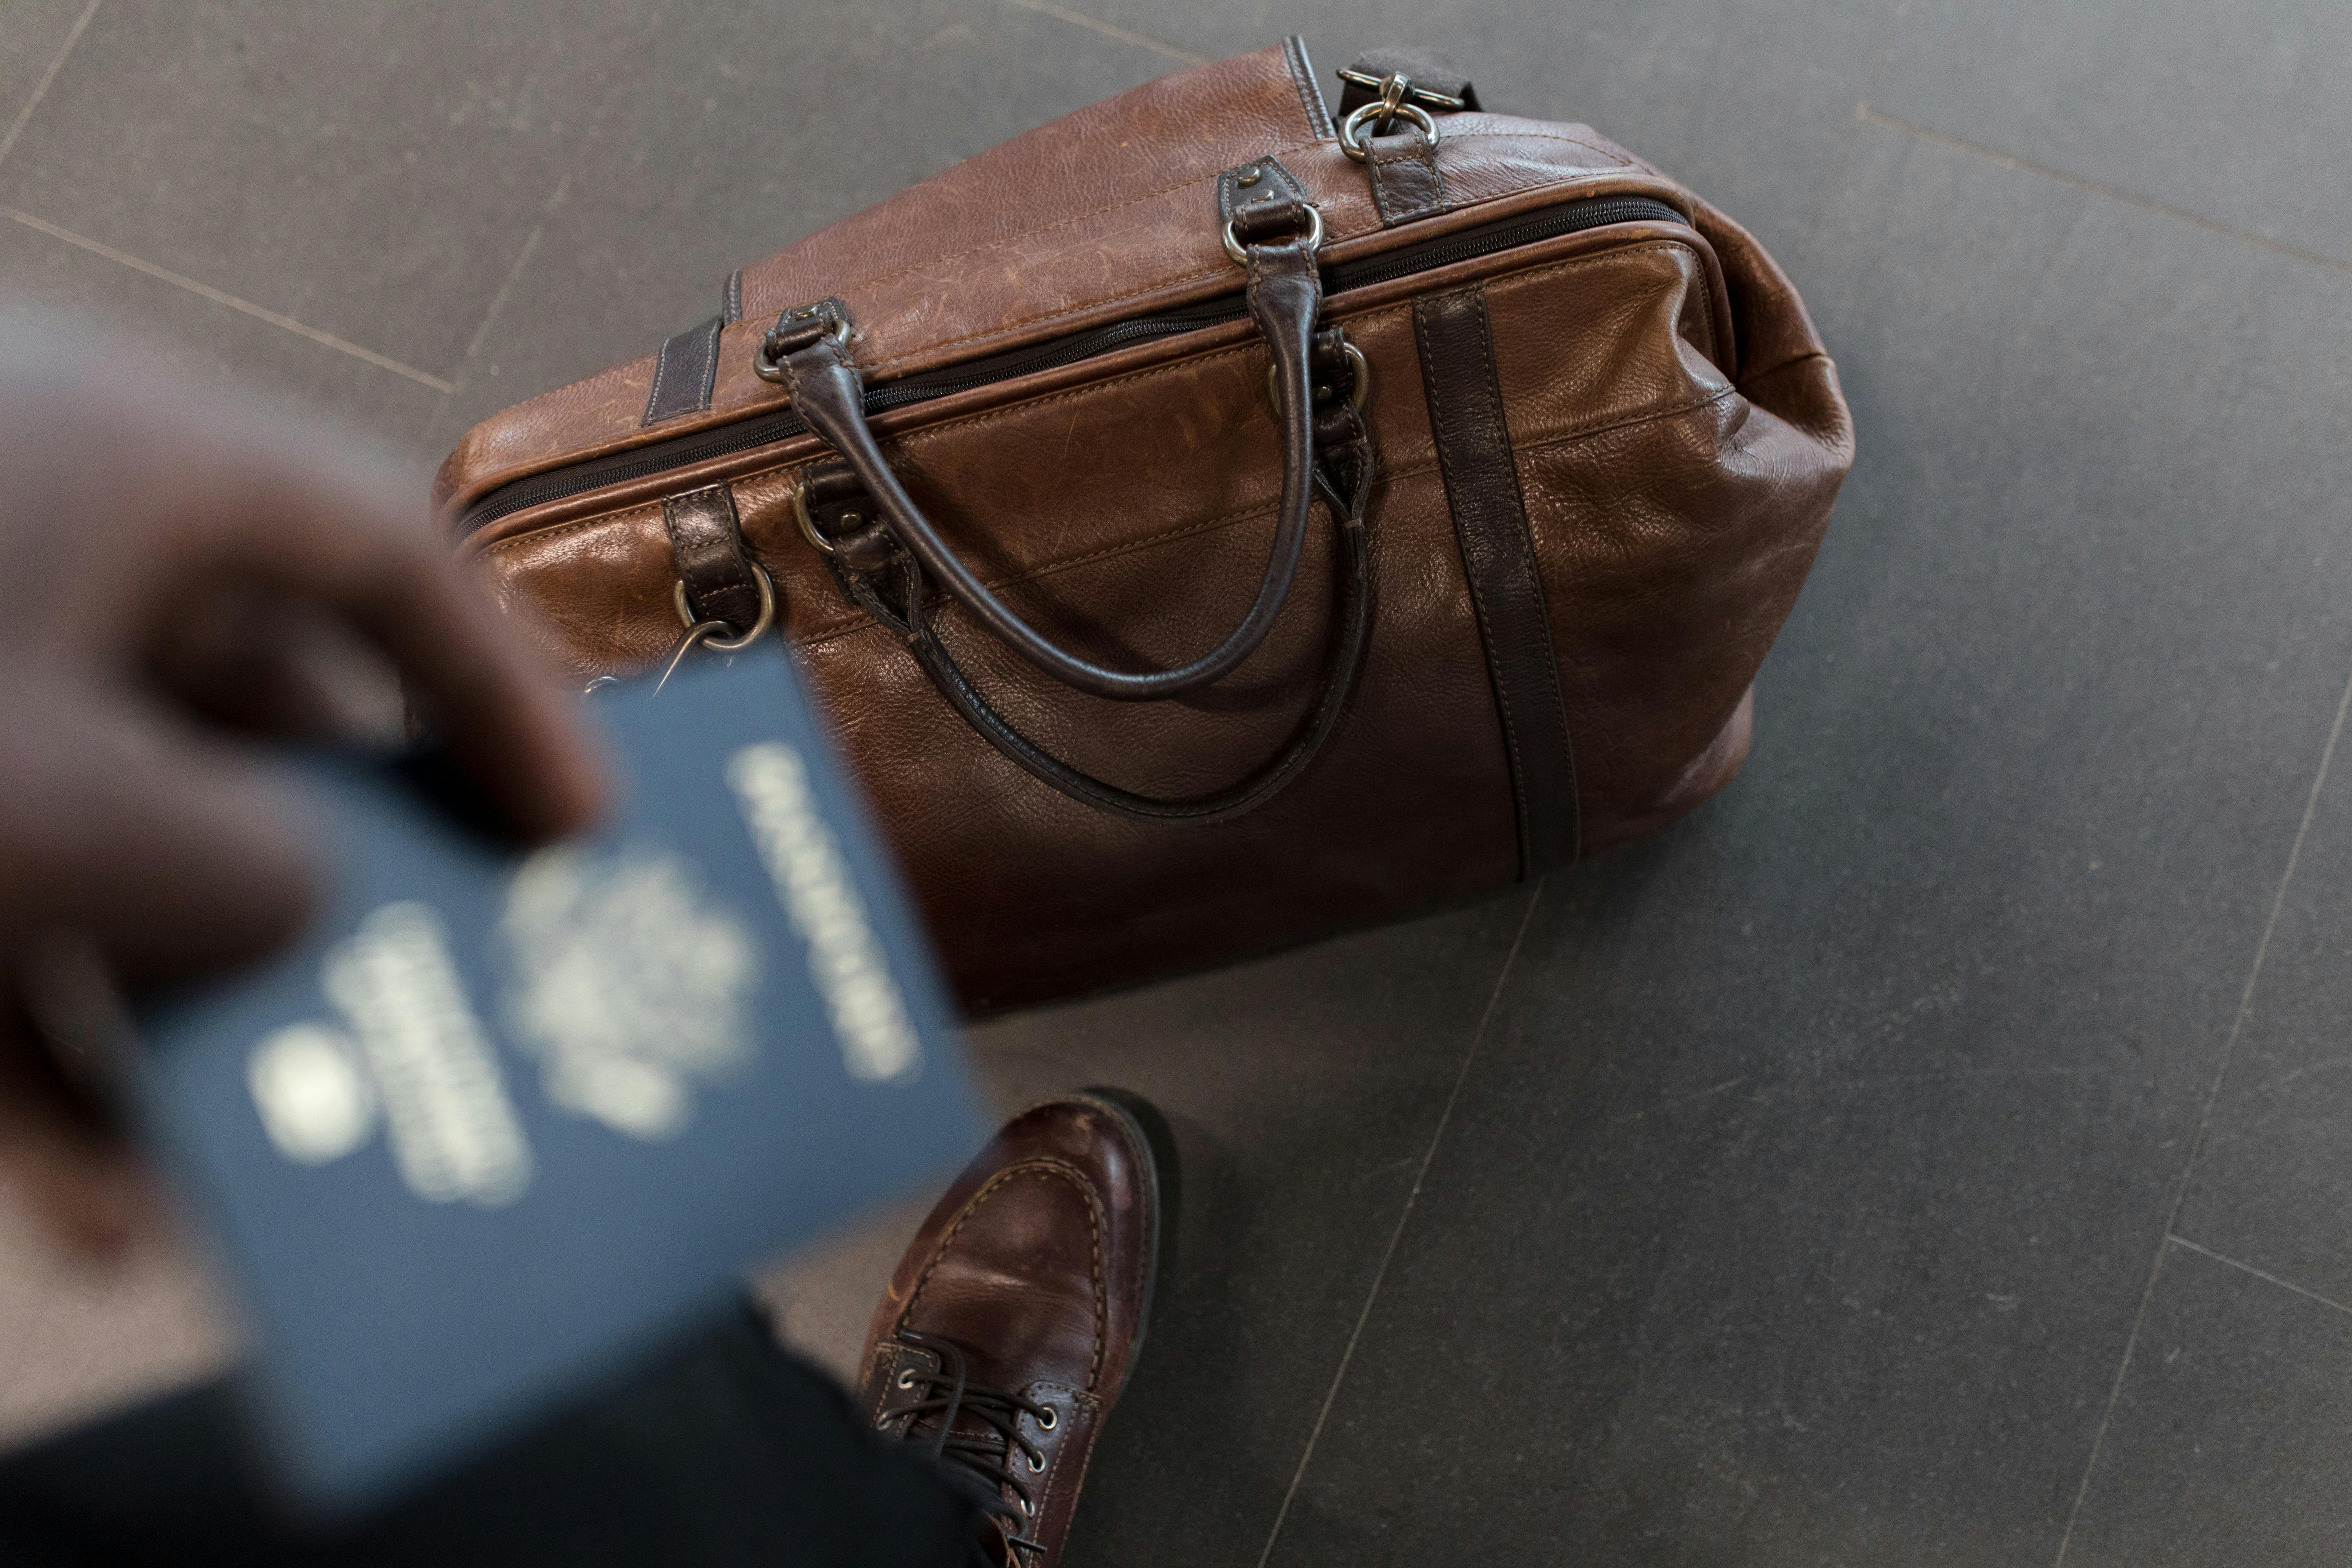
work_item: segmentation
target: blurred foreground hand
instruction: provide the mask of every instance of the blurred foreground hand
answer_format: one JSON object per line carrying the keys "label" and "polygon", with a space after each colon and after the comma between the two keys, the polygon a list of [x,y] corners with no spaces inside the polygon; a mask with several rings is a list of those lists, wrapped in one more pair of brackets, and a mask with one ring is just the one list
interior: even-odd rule
{"label": "blurred foreground hand", "polygon": [[369,723],[362,700],[373,672],[380,730],[392,671],[491,808],[527,841],[583,828],[601,810],[605,781],[572,697],[452,567],[404,500],[342,461],[329,437],[236,407],[183,403],[140,373],[142,356],[114,341],[77,340],[0,314],[0,1183],[71,1245],[106,1252],[126,1240],[146,1203],[132,1152],[80,1082],[53,1023],[55,998],[79,980],[140,984],[195,978],[258,959],[299,932],[318,889],[307,820],[261,766],[266,741],[351,734]]}

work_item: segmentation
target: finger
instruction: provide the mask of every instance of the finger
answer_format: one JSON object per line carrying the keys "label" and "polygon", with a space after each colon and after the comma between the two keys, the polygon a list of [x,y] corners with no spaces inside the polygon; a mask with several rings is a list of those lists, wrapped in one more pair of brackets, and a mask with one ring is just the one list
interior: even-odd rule
{"label": "finger", "polygon": [[17,487],[0,593],[7,634],[17,641],[62,638],[135,662],[173,604],[194,584],[243,579],[316,602],[348,620],[392,658],[457,762],[517,832],[535,838],[584,827],[603,809],[606,774],[576,705],[534,651],[457,573],[409,510],[344,463],[348,439],[255,413],[174,404],[145,388],[138,399],[83,369],[92,357],[51,342],[43,374],[29,379],[0,367],[0,455]]}
{"label": "finger", "polygon": [[89,1114],[20,1030],[0,1028],[0,1184],[62,1245],[79,1252],[103,1256],[120,1252],[133,1237],[152,1204],[148,1184],[126,1140]]}
{"label": "finger", "polygon": [[353,746],[367,752],[390,753],[405,743],[405,704],[396,674],[379,652],[317,605],[247,586],[244,592],[224,592],[195,602],[179,623],[167,627],[151,655],[155,679],[173,698],[215,723],[257,735]]}
{"label": "finger", "polygon": [[309,598],[343,616],[391,658],[455,759],[517,833],[533,839],[572,833],[591,825],[605,806],[605,772],[579,710],[550,668],[419,531],[403,528],[379,501],[317,472],[263,452],[175,474],[171,495],[152,503],[181,509],[174,547],[189,571],[204,561],[220,571],[243,572],[281,592]]}
{"label": "finger", "polygon": [[0,836],[0,942],[12,953],[44,929],[80,932],[126,982],[166,981],[199,974],[257,959],[289,939],[308,920],[318,881],[318,843],[310,819],[279,778],[239,750],[189,729],[171,714],[90,683],[20,672],[6,690],[7,724],[0,729],[0,775],[9,779],[8,832]]}
{"label": "finger", "polygon": [[126,1144],[86,1142],[50,1124],[27,1121],[13,1113],[0,1118],[0,1184],[62,1247],[93,1257],[119,1256],[143,1229],[156,1205],[150,1182]]}

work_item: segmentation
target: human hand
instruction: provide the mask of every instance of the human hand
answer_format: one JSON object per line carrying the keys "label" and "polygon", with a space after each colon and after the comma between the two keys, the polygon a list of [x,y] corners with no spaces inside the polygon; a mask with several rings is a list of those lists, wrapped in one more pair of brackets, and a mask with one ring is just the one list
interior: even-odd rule
{"label": "human hand", "polygon": [[58,955],[68,955],[127,985],[189,980],[257,960],[298,932],[313,903],[319,872],[305,818],[271,779],[262,742],[353,730],[352,670],[394,669],[457,766],[520,839],[538,840],[583,828],[602,811],[606,782],[573,700],[447,561],[409,507],[331,455],[329,438],[240,408],[193,405],[121,374],[139,356],[112,342],[71,340],[0,317],[0,1177],[70,1243],[104,1251],[126,1240],[145,1204],[134,1158],[100,1107],[45,1040],[41,998],[53,992]]}

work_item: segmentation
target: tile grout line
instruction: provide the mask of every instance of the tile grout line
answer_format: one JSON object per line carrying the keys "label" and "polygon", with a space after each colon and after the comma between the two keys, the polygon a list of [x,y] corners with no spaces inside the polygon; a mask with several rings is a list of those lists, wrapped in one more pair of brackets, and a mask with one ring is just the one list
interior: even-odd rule
{"label": "tile grout line", "polygon": [[[1824,177],[1815,193],[1813,208],[1803,236],[1790,258],[1792,273],[1808,269],[1827,212],[1836,204],[1856,157],[1856,145],[1863,138],[1850,132],[1842,141],[1835,168]],[[1901,0],[1869,68],[1857,103],[1857,115],[1865,110],[1887,63],[1899,47],[1914,0]]]}
{"label": "tile grout line", "polygon": [[1209,64],[1207,57],[1126,29],[1110,23],[1045,0],[1008,0],[1009,4],[1041,14],[1053,16],[1124,42],[1148,49],[1192,66]]}
{"label": "tile grout line", "polygon": [[1547,880],[1539,879],[1532,893],[1452,1088],[1347,1342],[1255,1568],[1265,1568],[1349,1369],[1389,1268],[1423,1185],[1451,1116],[1511,973]]}
{"label": "tile grout line", "polygon": [[2168,1235],[2168,1243],[2196,1253],[2341,1312],[2352,1315],[2352,1306],[2342,1303],[2236,1259],[2211,1250],[2178,1235]]}
{"label": "tile grout line", "polygon": [[2341,274],[2352,275],[2352,263],[2306,249],[2270,237],[2236,227],[2105,183],[2001,152],[1988,146],[1871,109],[1866,100],[1857,105],[1856,120],[1980,157],[2013,171],[2035,174],[2227,237],[2246,243]]}
{"label": "tile grout line", "polygon": [[2298,826],[2247,975],[2238,1009],[2200,1113],[2174,1192],[2157,1251],[2104,1408],[2052,1568],[2062,1568],[2096,1467],[2166,1258],[2177,1237],[2177,1227],[2216,1104],[2250,1013],[2262,970],[2345,725],[2347,709],[2352,709],[2352,678],[2347,678]]}
{"label": "tile grout line", "polygon": [[0,216],[89,252],[187,290],[201,297],[446,394],[453,384],[283,315],[14,208],[0,206]]}
{"label": "tile grout line", "polygon": [[0,162],[5,162],[37,106],[42,101],[101,4],[103,0],[89,0],[47,68],[31,95],[0,140]]}
{"label": "tile grout line", "polygon": [[464,384],[474,362],[490,331],[510,298],[523,272],[541,241],[546,223],[565,198],[572,177],[568,173],[560,178],[557,187],[542,207],[541,216],[526,238],[499,290],[494,296],[482,321],[464,350],[453,378],[427,419],[421,436],[428,435],[456,393]]}

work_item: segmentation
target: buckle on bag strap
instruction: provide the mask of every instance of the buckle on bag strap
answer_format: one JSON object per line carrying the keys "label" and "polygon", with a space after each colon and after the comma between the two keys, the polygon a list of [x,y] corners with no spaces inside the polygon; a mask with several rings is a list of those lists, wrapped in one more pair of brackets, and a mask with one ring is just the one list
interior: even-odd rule
{"label": "buckle on bag strap", "polygon": [[1421,106],[1458,112],[1466,107],[1465,98],[1421,84],[1402,69],[1381,74],[1350,66],[1339,73],[1344,82],[1367,88],[1382,100],[1387,112],[1393,115],[1402,100],[1409,96]]}
{"label": "buckle on bag strap", "polygon": [[1442,133],[1436,114],[1480,110],[1475,86],[1448,59],[1423,49],[1383,49],[1365,53],[1339,74],[1343,84],[1337,133],[1344,155],[1364,168],[1384,226],[1394,226],[1446,212],[1452,205],[1436,158]]}
{"label": "buckle on bag strap", "polygon": [[1248,264],[1247,247],[1252,244],[1276,244],[1303,236],[1306,248],[1311,256],[1322,246],[1326,228],[1320,212],[1308,201],[1296,176],[1270,155],[1223,172],[1218,183],[1218,198],[1223,249],[1237,266]]}
{"label": "buckle on bag strap", "polygon": [[785,381],[782,361],[791,353],[829,337],[836,344],[846,345],[853,331],[845,304],[835,296],[813,303],[784,310],[753,354],[753,371],[762,380],[780,384]]}
{"label": "buckle on bag strap", "polygon": [[1478,112],[1483,110],[1475,85],[1450,59],[1424,47],[1375,49],[1362,54],[1338,73],[1342,88],[1336,112],[1342,118],[1381,96],[1390,78],[1402,76],[1409,85],[1403,96],[1425,110],[1440,112]]}

